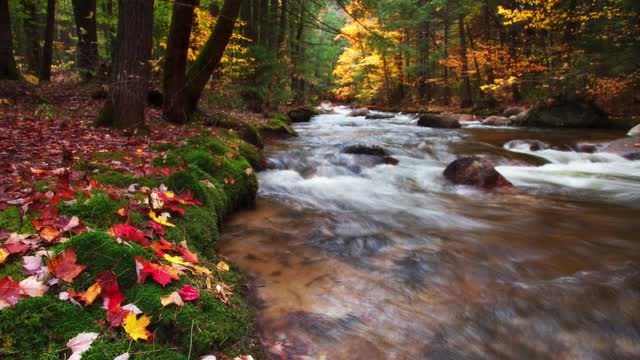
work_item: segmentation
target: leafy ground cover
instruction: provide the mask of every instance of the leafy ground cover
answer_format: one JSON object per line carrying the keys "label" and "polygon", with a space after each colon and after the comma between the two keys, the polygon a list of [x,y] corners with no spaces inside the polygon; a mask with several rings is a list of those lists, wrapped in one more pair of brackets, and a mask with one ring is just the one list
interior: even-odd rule
{"label": "leafy ground cover", "polygon": [[87,97],[65,96],[63,88],[57,93],[48,93],[49,105],[12,98],[0,106],[0,230],[0,357],[35,359],[81,358],[86,359],[133,358],[182,359],[213,355],[220,359],[253,356],[260,357],[259,343],[255,334],[252,312],[242,294],[247,281],[234,265],[216,254],[215,245],[222,220],[233,211],[254,203],[258,185],[254,168],[264,167],[261,151],[241,138],[258,139],[263,128],[290,130],[285,121],[268,119],[223,128],[200,125],[176,127],[161,122],[157,111],[149,111],[149,132],[143,136],[92,127],[91,122],[99,104]]}

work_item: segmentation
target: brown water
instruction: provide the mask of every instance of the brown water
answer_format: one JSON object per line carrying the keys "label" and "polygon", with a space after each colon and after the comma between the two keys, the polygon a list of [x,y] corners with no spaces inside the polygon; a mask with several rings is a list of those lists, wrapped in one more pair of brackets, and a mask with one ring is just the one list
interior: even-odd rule
{"label": "brown water", "polygon": [[[404,115],[383,122],[346,117],[342,108],[337,114],[320,116],[298,128],[301,137],[266,149],[276,169],[261,173],[261,190],[257,208],[237,215],[226,225],[220,251],[255,278],[261,334],[272,359],[640,359],[640,164],[616,156],[553,150],[533,152],[516,143],[504,144],[514,139],[538,139],[565,151],[579,141],[603,141],[621,134],[573,131],[484,128],[470,124],[458,130],[436,130],[413,127],[414,120]],[[482,154],[502,165],[497,169],[520,188],[513,193],[488,193],[447,184],[440,174],[449,161],[467,154]],[[339,154],[340,146],[353,143],[376,143],[388,149],[401,164],[372,166],[372,158]]]}

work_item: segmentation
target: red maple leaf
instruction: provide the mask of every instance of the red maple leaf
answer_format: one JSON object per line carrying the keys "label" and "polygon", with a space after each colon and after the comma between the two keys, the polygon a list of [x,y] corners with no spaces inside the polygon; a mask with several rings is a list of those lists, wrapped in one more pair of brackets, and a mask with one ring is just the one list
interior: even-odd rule
{"label": "red maple leaf", "polygon": [[191,286],[187,285],[186,285],[179,289],[178,292],[181,298],[185,301],[192,301],[198,299],[200,296],[200,292],[195,288]]}
{"label": "red maple leaf", "polygon": [[124,224],[119,224],[111,227],[110,232],[112,235],[120,238],[126,240],[132,241],[141,245],[149,245],[150,243],[146,238],[143,232],[130,225]]}
{"label": "red maple leaf", "polygon": [[1,310],[7,307],[15,305],[20,299],[24,297],[20,293],[20,286],[18,281],[14,281],[12,277],[8,276],[0,279],[0,310]]}
{"label": "red maple leaf", "polygon": [[87,266],[76,264],[77,256],[73,248],[69,248],[56,256],[52,258],[48,265],[50,272],[63,281],[71,283],[75,277],[79,275]]}
{"label": "red maple leaf", "polygon": [[111,271],[104,271],[99,275],[97,279],[97,283],[101,285],[102,291],[102,296],[104,300],[104,304],[108,309],[117,306],[119,307],[121,303],[125,300],[125,296],[120,292],[119,287],[117,283],[117,278],[115,274]]}
{"label": "red maple leaf", "polygon": [[161,236],[164,235],[165,235],[165,231],[162,225],[159,224],[153,221],[148,221],[147,223],[147,227],[153,230],[153,232]]}
{"label": "red maple leaf", "polygon": [[173,280],[179,280],[176,270],[169,266],[161,264],[155,264],[145,260],[138,256],[135,260],[136,262],[136,270],[138,278],[138,282],[143,285],[146,279],[150,275],[153,279],[155,281],[163,286],[165,286]]}

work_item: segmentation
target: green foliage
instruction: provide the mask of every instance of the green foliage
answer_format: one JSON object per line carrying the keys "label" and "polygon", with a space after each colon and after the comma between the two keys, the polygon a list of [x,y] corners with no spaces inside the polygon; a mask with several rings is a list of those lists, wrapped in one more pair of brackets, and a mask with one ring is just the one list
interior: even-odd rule
{"label": "green foliage", "polygon": [[22,217],[19,208],[15,207],[11,207],[3,211],[0,211],[0,229],[3,229],[9,232],[18,232],[23,226]]}

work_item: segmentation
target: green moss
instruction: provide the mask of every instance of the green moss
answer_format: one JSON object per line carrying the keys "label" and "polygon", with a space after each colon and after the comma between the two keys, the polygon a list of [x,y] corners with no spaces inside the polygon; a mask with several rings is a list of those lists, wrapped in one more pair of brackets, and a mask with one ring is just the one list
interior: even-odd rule
{"label": "green moss", "polygon": [[12,255],[7,261],[7,262],[0,266],[0,278],[5,278],[3,277],[9,276],[18,281],[22,280],[27,277],[23,271],[22,263],[17,255]]}
{"label": "green moss", "polygon": [[23,226],[22,217],[20,211],[17,207],[11,207],[3,211],[0,211],[0,229],[3,229],[9,232],[16,232],[20,230]]}
{"label": "green moss", "polygon": [[115,160],[123,162],[126,160],[127,154],[123,152],[111,151],[108,151],[104,152],[96,152],[93,156],[93,160],[101,161],[104,160]]}
{"label": "green moss", "polygon": [[218,238],[218,224],[216,214],[211,212],[209,209],[202,207],[187,207],[184,216],[173,219],[173,223],[177,226],[167,230],[166,238],[175,242],[179,242],[183,240],[187,240],[189,245],[201,254],[207,255],[211,255],[214,249],[214,245]]}
{"label": "green moss", "polygon": [[61,206],[60,210],[62,214],[69,216],[77,215],[85,224],[94,229],[106,229],[110,226],[119,221],[116,211],[121,207],[121,204],[108,198],[104,193],[97,193],[90,199],[84,203],[79,202],[70,206]]}
{"label": "green moss", "polygon": [[172,343],[182,349],[192,348],[192,356],[199,356],[218,351],[234,354],[234,348],[246,348],[245,344],[249,339],[253,332],[251,310],[238,294],[232,296],[233,309],[226,305],[209,293],[202,291],[199,299],[193,302],[186,303],[183,308],[169,307],[163,308],[160,303],[159,298],[172,292],[183,284],[174,284],[163,288],[155,284],[150,284],[137,288],[131,299],[147,314],[151,314],[157,325],[157,341]]}
{"label": "green moss", "polygon": [[188,358],[187,355],[174,351],[176,350],[156,343],[133,342],[123,336],[114,336],[102,335],[92,345],[87,352],[82,354],[82,360],[97,360],[112,359],[127,352],[134,354],[131,359],[177,360],[184,360]]}
{"label": "green moss", "polygon": [[262,153],[262,152],[257,149],[253,146],[249,144],[241,141],[238,145],[240,150],[240,154],[245,158],[256,171],[260,171],[266,169],[266,162]]}
{"label": "green moss", "polygon": [[[50,296],[29,298],[20,301],[15,307],[0,311],[0,344],[2,344],[0,358],[42,359],[48,356],[52,358],[61,358],[57,350],[66,348],[67,341],[83,332],[98,332],[99,328],[94,321],[104,317],[104,310],[90,311],[78,307],[68,302],[61,301]],[[51,356],[57,353],[56,357]]]}
{"label": "green moss", "polygon": [[162,152],[170,150],[175,148],[175,145],[171,143],[160,143],[158,144],[154,144],[149,146],[149,149]]}
{"label": "green moss", "polygon": [[111,185],[116,187],[125,188],[135,182],[132,175],[128,174],[124,174],[124,173],[113,170],[108,170],[107,172],[101,173],[94,176],[95,179],[99,181],[100,184],[104,184]]}
{"label": "green moss", "polygon": [[260,124],[259,129],[260,133],[264,135],[281,136],[297,136],[297,133],[288,125],[288,121],[281,119],[276,117],[271,119],[265,124]]}
{"label": "green moss", "polygon": [[44,192],[48,190],[48,186],[52,184],[52,181],[47,179],[43,179],[45,180],[39,180],[35,182],[35,190],[38,192]]}
{"label": "green moss", "polygon": [[145,258],[149,258],[149,253],[141,247],[133,243],[126,245],[116,243],[112,237],[102,232],[88,232],[73,237],[61,247],[64,248],[74,248],[78,258],[77,263],[88,266],[87,268],[75,282],[80,284],[83,283],[87,286],[91,285],[97,276],[104,271],[112,271],[117,275],[118,283],[126,296],[126,291],[137,283],[137,277],[135,269],[135,257],[138,256]]}

